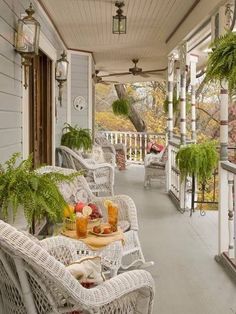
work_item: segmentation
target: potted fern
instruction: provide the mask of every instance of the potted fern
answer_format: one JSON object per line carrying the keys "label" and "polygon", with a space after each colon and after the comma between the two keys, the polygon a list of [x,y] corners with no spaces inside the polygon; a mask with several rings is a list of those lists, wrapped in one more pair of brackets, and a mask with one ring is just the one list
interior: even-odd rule
{"label": "potted fern", "polygon": [[187,177],[192,177],[191,208],[191,215],[194,210],[195,188],[195,180],[197,179],[204,189],[206,182],[212,175],[217,165],[218,159],[218,153],[216,148],[216,144],[213,142],[203,142],[205,143],[193,144],[181,147],[176,156],[176,162],[180,172],[181,180],[186,182]]}
{"label": "potted fern", "polygon": [[4,164],[0,164],[0,200],[1,216],[6,220],[9,216],[9,210],[13,210],[13,220],[19,207],[22,207],[31,232],[34,234],[35,228],[35,222],[46,217],[48,221],[53,223],[62,220],[63,212],[66,205],[65,201],[58,188],[57,184],[63,181],[72,180],[77,174],[67,176],[60,173],[51,172],[51,173],[40,174],[36,171],[32,170],[32,159],[30,156],[27,160],[20,161],[20,153],[16,153]]}
{"label": "potted fern", "polygon": [[92,147],[92,139],[90,130],[78,127],[77,125],[73,126],[67,123],[66,123],[62,131],[61,144],[61,145],[66,146],[72,149],[80,150],[84,150],[86,151],[91,149]]}
{"label": "potted fern", "polygon": [[231,94],[236,94],[236,57],[235,59],[236,51],[236,33],[229,31],[224,35],[214,41],[211,45],[212,51],[209,55],[209,58],[207,63],[206,78],[209,81],[228,81],[229,85],[229,90]]}
{"label": "potted fern", "polygon": [[194,175],[201,183],[205,181],[210,178],[214,170],[217,165],[218,158],[218,154],[216,148],[216,144],[213,142],[203,142],[205,143],[193,144],[181,147],[176,156],[176,161],[180,172],[181,178],[183,181],[186,177]]}

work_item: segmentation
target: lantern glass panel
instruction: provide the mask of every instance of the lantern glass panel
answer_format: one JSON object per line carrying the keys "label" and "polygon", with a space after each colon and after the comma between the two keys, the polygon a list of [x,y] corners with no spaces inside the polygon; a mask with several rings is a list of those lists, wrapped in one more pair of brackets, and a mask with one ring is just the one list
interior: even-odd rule
{"label": "lantern glass panel", "polygon": [[17,35],[16,47],[17,51],[27,55],[27,54],[31,55],[38,54],[39,43],[40,25],[36,20],[19,20],[18,24]]}
{"label": "lantern glass panel", "polygon": [[65,81],[67,80],[68,70],[68,62],[67,60],[63,61],[65,60],[58,60],[56,66],[56,80],[61,81]]}
{"label": "lantern glass panel", "polygon": [[118,16],[113,16],[113,33],[116,34],[126,34],[126,16],[120,16],[116,15]]}

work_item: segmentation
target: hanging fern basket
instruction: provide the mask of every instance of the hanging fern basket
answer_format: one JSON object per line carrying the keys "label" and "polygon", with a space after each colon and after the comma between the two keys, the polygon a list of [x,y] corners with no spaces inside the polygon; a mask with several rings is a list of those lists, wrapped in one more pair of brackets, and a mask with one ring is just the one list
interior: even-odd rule
{"label": "hanging fern basket", "polygon": [[128,99],[119,99],[115,101],[112,104],[113,113],[116,115],[121,115],[128,116],[130,108],[130,104]]}
{"label": "hanging fern basket", "polygon": [[212,176],[212,174],[217,165],[218,159],[218,153],[216,149],[216,146],[214,142],[205,142],[205,143],[186,145],[188,146],[181,147],[177,154],[176,159],[177,164],[179,168],[181,176],[181,180],[184,180],[186,177],[194,175],[198,179],[200,183],[203,183]]}
{"label": "hanging fern basket", "polygon": [[216,81],[223,82],[224,80],[228,82],[229,86],[229,90],[231,94],[236,94],[236,32],[229,32],[214,41],[211,45],[212,51],[209,55],[209,58],[207,63],[206,78],[209,81]]}

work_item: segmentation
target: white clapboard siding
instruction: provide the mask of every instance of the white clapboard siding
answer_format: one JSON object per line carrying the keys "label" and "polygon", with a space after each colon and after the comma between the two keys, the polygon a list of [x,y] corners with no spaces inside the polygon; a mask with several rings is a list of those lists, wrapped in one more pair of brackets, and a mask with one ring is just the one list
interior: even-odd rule
{"label": "white clapboard siding", "polygon": [[[20,127],[15,127],[17,128],[1,129],[0,130],[1,147],[3,148],[4,146],[6,147],[11,145],[17,145],[21,142],[22,132],[22,128]],[[0,114],[1,116],[1,111]]]}
{"label": "white clapboard siding", "polygon": [[[22,76],[21,57],[15,50],[14,44],[15,40],[15,34],[18,20],[29,5],[29,0],[0,0],[0,163],[6,160],[15,152],[22,152],[22,110],[23,106],[22,101],[22,95],[23,89],[21,80]],[[46,38],[58,51],[58,58],[64,48],[60,39],[53,26],[50,22],[46,14],[42,14],[38,1],[32,0],[33,6],[36,12],[35,16],[41,25],[41,31]],[[55,129],[56,145],[60,142],[61,130],[67,117],[66,83],[63,89],[63,104],[62,108],[57,102],[57,119],[55,123]],[[58,88],[56,91],[56,97],[58,94]]]}
{"label": "white clapboard siding", "polygon": [[0,74],[0,92],[2,92],[6,93],[20,97],[22,92],[21,84],[22,85],[21,81],[18,80],[1,73]]}
{"label": "white clapboard siding", "polygon": [[10,77],[19,81],[21,81],[21,75],[22,77],[21,70],[21,66],[17,64],[12,62],[12,61],[8,59],[4,56],[0,55],[0,73],[4,74]]}
{"label": "white clapboard siding", "polygon": [[22,148],[21,142],[17,144],[10,145],[8,146],[0,147],[0,153],[1,163],[2,163],[9,159],[9,155],[10,157],[13,153],[20,152],[21,152]]}
{"label": "white clapboard siding", "polygon": [[21,78],[22,74],[21,65],[21,59],[20,55],[16,53],[14,46],[15,31],[18,18],[14,12],[9,6],[10,2],[16,9],[19,4],[17,1],[8,1],[0,0],[0,162],[4,162],[15,152],[22,152],[22,85]]}
{"label": "white clapboard siding", "polygon": [[85,100],[88,104],[88,88],[89,90],[88,81],[88,56],[76,54],[71,53],[71,57],[71,99],[72,103],[71,116],[71,121],[73,125],[77,124],[81,127],[84,128],[88,128],[88,107],[82,111],[78,111],[73,107],[73,103],[74,99],[78,96],[83,96]]}

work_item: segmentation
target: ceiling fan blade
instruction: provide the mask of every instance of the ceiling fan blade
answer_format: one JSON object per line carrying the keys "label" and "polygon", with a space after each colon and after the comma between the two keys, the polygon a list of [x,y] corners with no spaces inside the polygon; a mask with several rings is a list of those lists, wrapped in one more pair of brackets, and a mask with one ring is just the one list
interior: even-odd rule
{"label": "ceiling fan blade", "polygon": [[147,74],[149,73],[144,73],[142,72],[138,74],[140,76],[146,78],[151,77]]}
{"label": "ceiling fan blade", "polygon": [[161,69],[151,70],[144,71],[141,73],[152,73],[159,72],[163,72],[167,70],[167,67]]}
{"label": "ceiling fan blade", "polygon": [[114,73],[106,75],[102,75],[99,77],[105,77],[118,76],[129,75],[133,73],[128,72],[124,72],[122,73]]}

